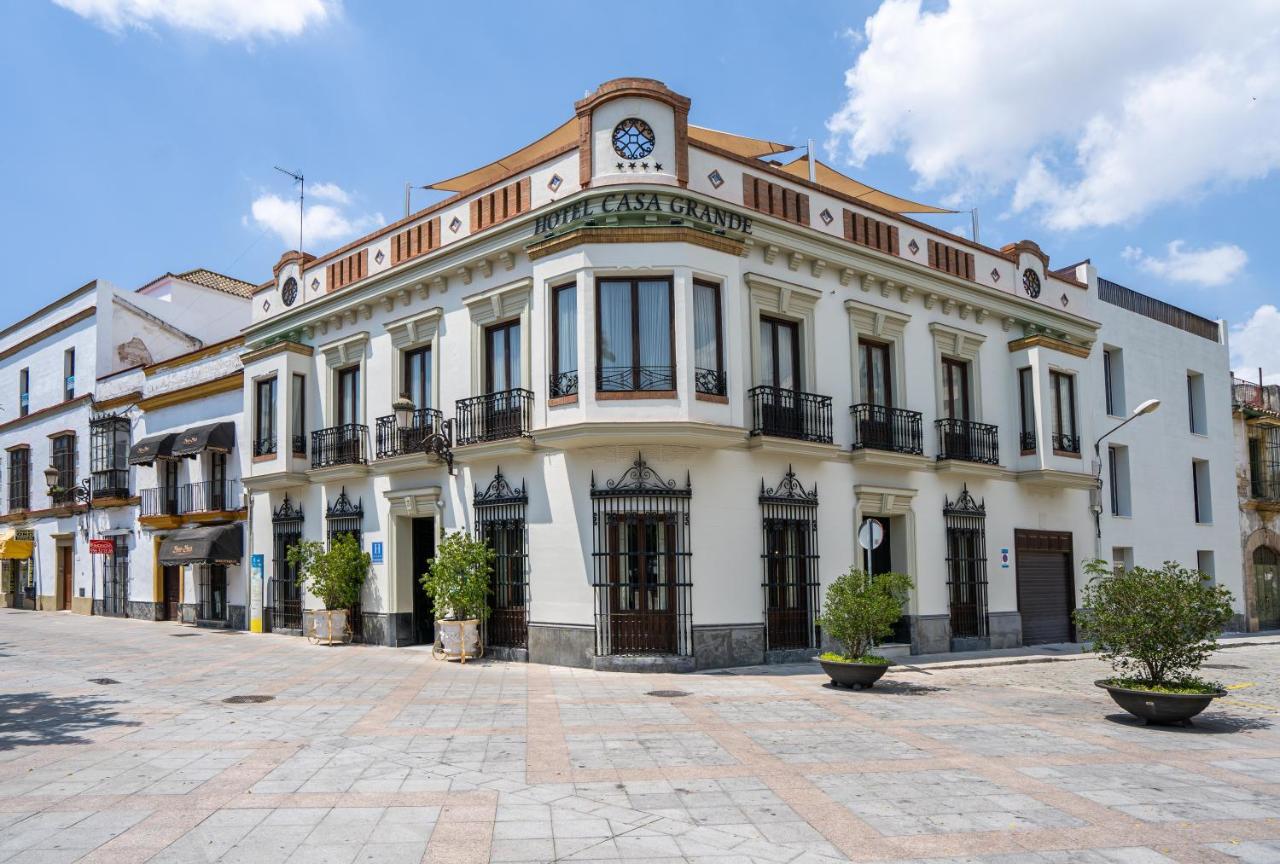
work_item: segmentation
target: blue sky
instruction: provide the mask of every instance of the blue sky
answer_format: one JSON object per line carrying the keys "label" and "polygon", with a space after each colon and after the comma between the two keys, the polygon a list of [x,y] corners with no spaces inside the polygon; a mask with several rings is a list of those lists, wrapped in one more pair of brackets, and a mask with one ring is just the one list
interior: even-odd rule
{"label": "blue sky", "polygon": [[[1001,0],[919,4],[906,0],[778,4],[650,2],[637,7],[563,2],[479,4],[318,0],[170,0],[162,14],[140,0],[33,0],[0,5],[7,50],[0,55],[0,94],[6,119],[0,216],[13,319],[96,276],[133,288],[165,271],[205,266],[257,283],[284,249],[292,188],[272,165],[304,170],[317,209],[309,215],[309,251],[320,253],[403,213],[403,182],[431,183],[500,156],[545,133],[570,115],[573,101],[604,80],[625,74],[655,77],[693,99],[693,123],[798,144],[817,138],[822,158],[874,185],[922,200],[981,210],[981,241],[994,246],[1026,237],[1039,241],[1057,267],[1090,256],[1106,277],[1241,327],[1232,337],[1240,365],[1280,370],[1280,314],[1274,307],[1280,262],[1277,168],[1280,164],[1280,14],[1241,1],[1230,21],[1209,21],[1174,3],[1159,17],[1135,4],[1102,3],[1097,15]],[[968,215],[934,219],[947,230],[968,231]],[[419,192],[414,205],[430,203],[433,193]]]}

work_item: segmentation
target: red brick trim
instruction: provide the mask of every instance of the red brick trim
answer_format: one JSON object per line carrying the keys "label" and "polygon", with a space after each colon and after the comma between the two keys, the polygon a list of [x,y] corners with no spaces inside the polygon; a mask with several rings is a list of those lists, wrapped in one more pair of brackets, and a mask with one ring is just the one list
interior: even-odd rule
{"label": "red brick trim", "polygon": [[576,404],[578,401],[578,394],[572,394],[564,396],[548,398],[548,407],[557,407],[565,405]]}

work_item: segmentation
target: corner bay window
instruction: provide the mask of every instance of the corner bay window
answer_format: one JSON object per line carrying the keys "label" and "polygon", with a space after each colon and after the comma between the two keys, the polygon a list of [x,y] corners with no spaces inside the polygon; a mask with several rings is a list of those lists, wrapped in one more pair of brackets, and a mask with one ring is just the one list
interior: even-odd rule
{"label": "corner bay window", "polygon": [[578,394],[577,307],[577,287],[575,282],[552,288],[552,369],[548,393],[551,398],[567,397]]}
{"label": "corner bay window", "polygon": [[1058,453],[1078,454],[1080,449],[1079,438],[1076,427],[1075,376],[1069,374],[1050,370],[1050,381],[1053,415],[1053,449]]}
{"label": "corner bay window", "polygon": [[257,381],[255,385],[255,431],[253,452],[255,456],[271,455],[277,451],[275,414],[276,396],[276,377]]}
{"label": "corner bay window", "polygon": [[675,389],[673,314],[672,309],[672,284],[670,279],[603,279],[598,282],[597,323],[598,329],[597,390],[603,392],[671,391]]}
{"label": "corner bay window", "polygon": [[1037,440],[1035,420],[1035,412],[1033,378],[1033,370],[1029,367],[1018,369],[1019,408],[1020,420],[1020,448],[1023,453],[1034,453],[1037,449]]}
{"label": "corner bay window", "polygon": [[129,493],[129,479],[128,456],[130,445],[130,420],[124,415],[104,415],[92,418],[90,426],[90,466],[93,494],[95,498],[127,497]]}
{"label": "corner bay window", "polygon": [[695,366],[695,392],[717,396],[727,396],[727,384],[723,361],[723,353],[720,290],[719,285],[695,280],[693,284],[694,300]]}

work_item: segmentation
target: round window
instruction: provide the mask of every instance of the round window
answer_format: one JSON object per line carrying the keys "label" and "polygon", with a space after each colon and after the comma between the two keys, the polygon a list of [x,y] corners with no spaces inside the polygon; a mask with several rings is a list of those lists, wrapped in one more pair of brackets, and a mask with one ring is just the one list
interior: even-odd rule
{"label": "round window", "polygon": [[646,158],[653,150],[655,141],[654,132],[647,122],[637,118],[627,118],[620,122],[614,129],[612,141],[615,152],[624,159],[631,160]]}
{"label": "round window", "polygon": [[297,298],[298,288],[297,280],[293,277],[289,277],[282,286],[281,291],[281,297],[282,301],[286,307],[293,305]]}
{"label": "round window", "polygon": [[1041,292],[1041,283],[1039,277],[1033,270],[1028,268],[1024,272],[1022,278],[1022,282],[1025,293],[1031,298],[1038,298]]}

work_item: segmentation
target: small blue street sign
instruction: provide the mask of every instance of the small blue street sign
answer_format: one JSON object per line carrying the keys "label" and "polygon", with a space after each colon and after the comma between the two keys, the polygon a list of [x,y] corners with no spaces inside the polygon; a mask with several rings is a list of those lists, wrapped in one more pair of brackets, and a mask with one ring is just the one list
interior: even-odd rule
{"label": "small blue street sign", "polygon": [[371,544],[371,555],[372,563],[383,563],[384,555],[384,545],[382,541],[373,541]]}

